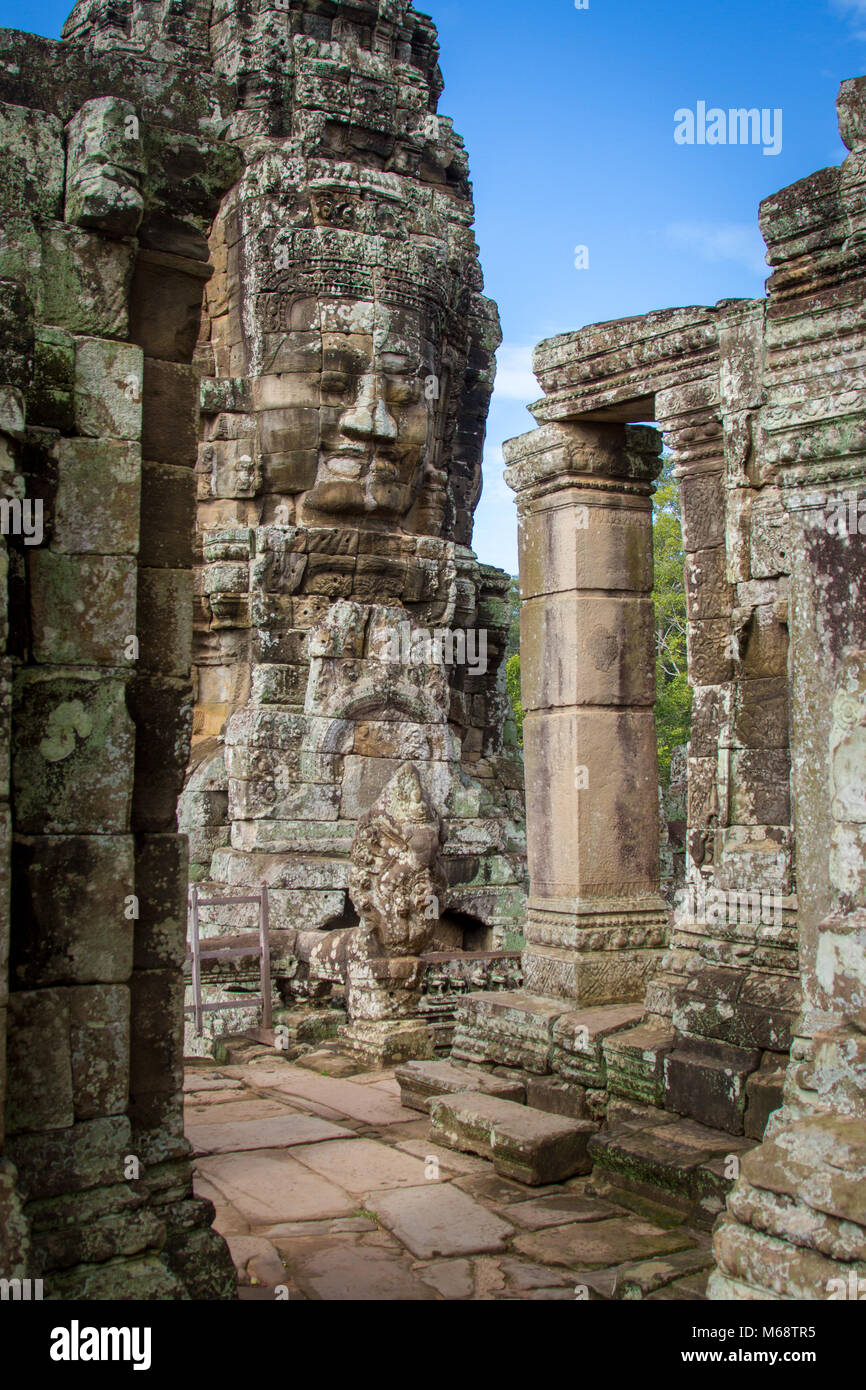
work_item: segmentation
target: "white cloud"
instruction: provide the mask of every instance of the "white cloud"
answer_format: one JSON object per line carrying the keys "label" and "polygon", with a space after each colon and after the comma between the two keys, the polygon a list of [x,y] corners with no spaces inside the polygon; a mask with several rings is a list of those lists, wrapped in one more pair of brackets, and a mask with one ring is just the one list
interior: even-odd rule
{"label": "white cloud", "polygon": [[765,258],[765,247],[759,231],[753,224],[743,223],[678,222],[667,225],[664,234],[669,243],[676,247],[694,252],[705,262],[735,262],[764,278],[770,273]]}
{"label": "white cloud", "polygon": [[504,477],[505,462],[502,447],[488,442],[485,448],[483,463],[484,485],[484,491],[483,495],[488,502],[505,503],[513,505],[514,495],[505,482]]}
{"label": "white cloud", "polygon": [[542,393],[531,367],[533,347],[504,343],[497,353],[497,373],[495,385],[496,397],[500,400],[514,400],[526,404],[538,400]]}
{"label": "white cloud", "polygon": [[[861,18],[866,18],[866,0],[833,0],[834,8],[851,19],[853,23],[857,24]],[[858,40],[866,39],[866,31],[862,28],[856,27],[851,36]]]}

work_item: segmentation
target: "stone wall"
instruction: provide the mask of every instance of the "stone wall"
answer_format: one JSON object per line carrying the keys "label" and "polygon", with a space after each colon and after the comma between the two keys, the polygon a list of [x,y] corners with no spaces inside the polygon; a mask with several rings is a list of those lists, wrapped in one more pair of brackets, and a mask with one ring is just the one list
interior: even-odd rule
{"label": "stone wall", "polygon": [[718,1271],[711,1282],[712,1298],[848,1298],[866,1272],[866,1220],[861,1202],[866,1168],[866,812],[863,793],[866,777],[864,652],[866,648],[866,471],[864,467],[863,300],[866,277],[862,238],[866,113],[866,79],[844,82],[838,103],[841,136],[851,153],[841,168],[825,170],[765,201],[760,214],[772,272],[766,331],[765,453],[775,467],[784,512],[791,579],[791,746],[803,1006],[785,1078],[785,1105],[770,1118],[765,1143],[747,1158],[714,1238]]}
{"label": "stone wall", "polygon": [[191,365],[208,265],[207,233],[224,192],[239,176],[242,160],[219,136],[219,109],[231,100],[226,83],[206,70],[194,18],[173,6],[175,43],[156,53],[149,27],[121,54],[109,42],[125,38],[119,9],[95,6],[92,28],[73,15],[65,44],[7,31],[0,32],[0,119],[5,156],[0,188],[4,233],[0,257],[0,421],[3,498],[38,505],[42,533],[21,534],[13,513],[2,553],[2,768],[3,865],[1,1039],[5,1046],[0,1271],[43,1277],[46,1298],[232,1297],[235,1280],[226,1248],[209,1229],[213,1209],[194,1198],[182,1124],[182,962],[185,950],[187,847],[174,818],[191,733],[192,552],[198,377]]}

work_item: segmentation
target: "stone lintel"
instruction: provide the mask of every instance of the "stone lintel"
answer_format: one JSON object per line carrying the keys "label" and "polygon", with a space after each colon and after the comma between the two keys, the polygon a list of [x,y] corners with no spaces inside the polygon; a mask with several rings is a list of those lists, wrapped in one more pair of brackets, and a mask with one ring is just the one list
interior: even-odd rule
{"label": "stone lintel", "polygon": [[651,313],[643,316],[598,324],[542,342],[535,351],[533,366],[546,398],[530,408],[540,424],[573,420],[637,423],[656,418],[655,395],[666,389],[717,374],[719,317],[730,312],[731,300],[714,307],[689,307]]}

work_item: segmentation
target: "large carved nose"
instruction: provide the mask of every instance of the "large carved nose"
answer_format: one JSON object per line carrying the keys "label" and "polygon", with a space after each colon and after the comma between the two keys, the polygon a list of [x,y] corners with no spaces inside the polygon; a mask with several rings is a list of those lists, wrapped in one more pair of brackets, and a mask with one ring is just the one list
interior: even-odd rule
{"label": "large carved nose", "polygon": [[375,374],[369,374],[362,379],[357,399],[353,407],[344,413],[340,422],[340,430],[347,436],[367,441],[391,442],[397,439],[397,426],[383,399],[382,380]]}

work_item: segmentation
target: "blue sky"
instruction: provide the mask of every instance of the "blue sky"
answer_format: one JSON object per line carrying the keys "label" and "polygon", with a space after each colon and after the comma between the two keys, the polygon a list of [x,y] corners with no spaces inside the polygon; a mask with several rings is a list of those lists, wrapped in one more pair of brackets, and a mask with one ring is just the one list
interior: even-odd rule
{"label": "blue sky", "polygon": [[[839,82],[866,71],[866,0],[719,0],[712,6],[685,0],[592,0],[586,10],[560,0],[418,0],[439,26],[445,91],[440,105],[466,140],[476,195],[478,236],[488,292],[499,304],[505,333],[485,455],[485,491],[477,515],[475,548],[481,559],[516,573],[516,518],[512,496],[502,480],[501,442],[533,427],[525,406],[541,394],[528,365],[532,346],[542,338],[591,323],[663,308],[761,294],[766,273],[756,211],[761,198],[845,156],[834,116]],[[783,110],[782,153],[769,157],[760,146],[676,145],[674,113],[704,100],[708,107]],[[0,24],[57,37],[72,0],[61,4],[0,0]],[[582,244],[589,249],[589,270],[574,269],[574,248]]]}

